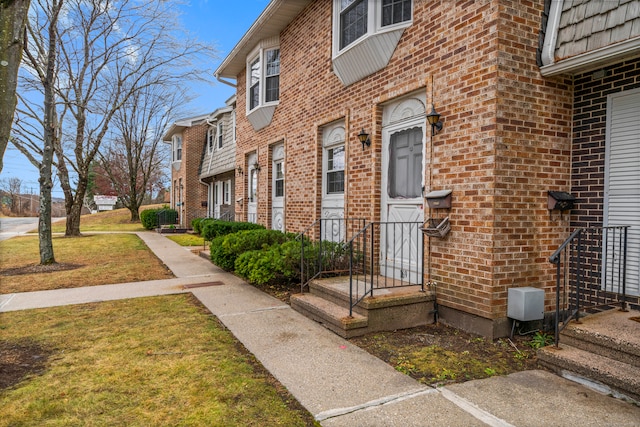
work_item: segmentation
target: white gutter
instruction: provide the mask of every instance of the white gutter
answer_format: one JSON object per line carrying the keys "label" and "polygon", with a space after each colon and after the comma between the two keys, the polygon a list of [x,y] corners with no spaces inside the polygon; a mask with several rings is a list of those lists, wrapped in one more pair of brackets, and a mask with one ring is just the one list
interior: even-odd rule
{"label": "white gutter", "polygon": [[564,0],[552,0],[551,2],[543,46],[541,57],[542,62],[544,67],[545,66],[555,63],[555,52],[560,20],[563,8]]}
{"label": "white gutter", "polygon": [[640,56],[640,37],[636,37],[610,46],[603,47],[593,51],[575,56],[564,60],[541,67],[540,71],[543,76],[550,76],[581,71],[589,67],[593,67],[603,63],[611,62],[619,60],[624,57],[635,57]]}
{"label": "white gutter", "polygon": [[231,82],[224,80],[220,75],[216,74],[215,76],[217,81],[221,82],[221,83],[225,84],[234,88],[237,88],[237,84],[235,84]]}

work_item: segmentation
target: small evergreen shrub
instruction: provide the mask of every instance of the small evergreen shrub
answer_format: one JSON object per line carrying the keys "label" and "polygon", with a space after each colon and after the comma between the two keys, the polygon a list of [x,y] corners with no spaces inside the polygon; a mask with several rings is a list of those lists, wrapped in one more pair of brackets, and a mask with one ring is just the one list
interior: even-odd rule
{"label": "small evergreen shrub", "polygon": [[208,219],[201,223],[201,227],[202,231],[201,234],[204,239],[208,241],[213,241],[216,237],[230,234],[245,230],[265,229],[265,227],[259,224],[244,222],[237,222]]}
{"label": "small evergreen shrub", "polygon": [[191,221],[191,227],[194,233],[197,234],[201,234],[201,225],[203,221],[206,218],[196,218]]}
{"label": "small evergreen shrub", "polygon": [[178,214],[176,210],[172,209],[167,206],[163,206],[162,208],[156,209],[148,209],[140,212],[140,220],[142,224],[146,229],[151,230],[158,227],[158,214],[162,213],[167,215],[167,217],[172,218],[174,221],[177,220]]}
{"label": "small evergreen shrub", "polygon": [[263,228],[252,230],[243,230],[233,233],[213,238],[210,245],[210,253],[211,261],[218,266],[228,271],[234,271],[236,258],[245,252],[262,249],[278,243],[282,243],[291,238],[291,234],[288,235],[276,230],[267,230]]}

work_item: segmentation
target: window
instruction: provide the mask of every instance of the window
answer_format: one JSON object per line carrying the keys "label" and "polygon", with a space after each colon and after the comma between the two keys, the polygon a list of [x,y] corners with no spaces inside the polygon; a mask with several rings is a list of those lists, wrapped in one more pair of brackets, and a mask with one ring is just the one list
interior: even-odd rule
{"label": "window", "polygon": [[181,161],[182,155],[182,139],[181,135],[175,135],[172,137],[173,155],[173,159],[172,159],[174,162]]}
{"label": "window", "polygon": [[207,132],[207,150],[210,155],[213,152],[214,148],[215,138],[215,129],[212,127],[210,127]]}
{"label": "window", "polygon": [[332,49],[332,59],[333,71],[343,84],[347,86],[384,68],[390,60],[398,44],[405,29],[413,23],[413,0],[333,0]]}
{"label": "window", "polygon": [[274,175],[275,173],[274,182],[274,192],[275,190],[274,197],[284,197],[284,170],[283,161],[275,162],[275,168]]}
{"label": "window", "polygon": [[223,147],[223,123],[220,121],[218,121],[217,126],[217,133],[218,147],[219,149]]}
{"label": "window", "polygon": [[345,149],[344,145],[327,149],[327,160],[326,183],[326,188],[327,194],[340,194],[344,193],[344,179],[345,157]]}
{"label": "window", "polygon": [[224,204],[229,205],[231,201],[231,193],[230,195],[231,187],[231,180],[228,180],[223,183],[223,198]]}
{"label": "window", "polygon": [[367,20],[368,0],[341,0],[340,23],[340,49],[342,49],[350,44],[362,36],[367,33]]}
{"label": "window", "polygon": [[248,103],[249,111],[268,103],[278,102],[279,98],[280,57],[280,49],[270,49],[260,50],[257,56],[252,59],[248,65]]}
{"label": "window", "polygon": [[382,22],[381,24],[383,27],[409,21],[411,20],[411,0],[383,0],[382,5]]}

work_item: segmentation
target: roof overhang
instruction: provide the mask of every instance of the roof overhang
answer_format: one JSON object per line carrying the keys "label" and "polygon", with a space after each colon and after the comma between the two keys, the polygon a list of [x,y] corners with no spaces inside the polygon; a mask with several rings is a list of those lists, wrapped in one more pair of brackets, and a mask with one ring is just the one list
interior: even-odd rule
{"label": "roof overhang", "polygon": [[575,74],[587,71],[624,60],[640,57],[640,37],[639,37],[622,42],[569,58],[560,60],[541,67],[540,71],[543,76],[553,76],[563,74]]}
{"label": "roof overhang", "polygon": [[278,36],[286,27],[310,2],[310,0],[272,0],[265,9],[215,71],[214,74],[217,79],[223,78],[234,79],[246,68],[246,58],[254,48],[261,40],[272,37]]}
{"label": "roof overhang", "polygon": [[189,118],[182,119],[177,121],[172,124],[162,137],[162,141],[166,143],[171,143],[174,135],[181,132],[185,129],[198,124],[207,119],[211,115],[207,114]]}

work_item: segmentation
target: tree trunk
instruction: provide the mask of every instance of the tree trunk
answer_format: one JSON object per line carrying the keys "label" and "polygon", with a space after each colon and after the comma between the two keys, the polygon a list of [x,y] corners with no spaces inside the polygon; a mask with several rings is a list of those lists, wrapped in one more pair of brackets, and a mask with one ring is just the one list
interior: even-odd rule
{"label": "tree trunk", "polygon": [[17,100],[16,95],[17,77],[22,55],[24,39],[24,32],[30,0],[0,0],[0,173],[3,168],[3,158],[9,139]]}
{"label": "tree trunk", "polygon": [[140,220],[139,212],[139,208],[135,207],[130,207],[132,208],[129,208],[131,214],[131,218],[130,220],[132,223],[141,221]]}

